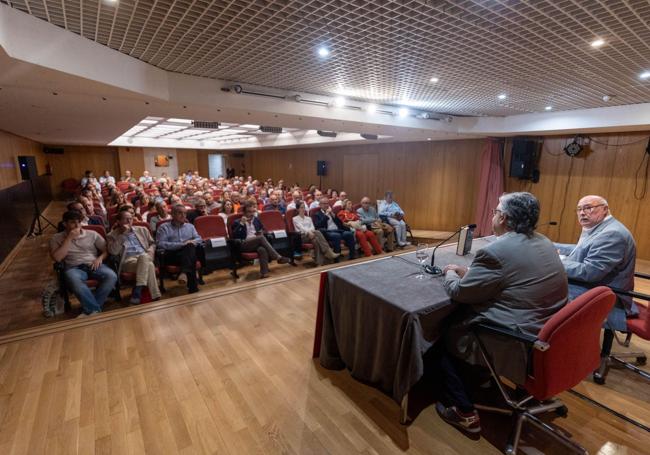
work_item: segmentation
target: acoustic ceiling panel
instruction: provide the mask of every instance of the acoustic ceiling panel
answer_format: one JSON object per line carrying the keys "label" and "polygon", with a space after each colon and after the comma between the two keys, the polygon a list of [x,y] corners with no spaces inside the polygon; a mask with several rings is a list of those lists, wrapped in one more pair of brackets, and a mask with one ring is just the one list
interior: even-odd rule
{"label": "acoustic ceiling panel", "polygon": [[[603,95],[611,95],[610,105],[650,102],[650,79],[638,78],[641,72],[650,70],[650,3],[646,0],[432,0],[428,1],[350,0],[223,0],[0,0],[5,4],[148,63],[173,72],[326,95],[343,95],[359,100],[398,105],[458,115],[506,115],[542,111],[546,105],[561,110],[604,106]],[[320,58],[316,51],[323,45],[331,52],[327,58]],[[598,37],[606,41],[599,49],[589,45]],[[503,93],[508,95],[503,101],[496,98]],[[440,78],[437,83],[430,83],[430,77]]]}

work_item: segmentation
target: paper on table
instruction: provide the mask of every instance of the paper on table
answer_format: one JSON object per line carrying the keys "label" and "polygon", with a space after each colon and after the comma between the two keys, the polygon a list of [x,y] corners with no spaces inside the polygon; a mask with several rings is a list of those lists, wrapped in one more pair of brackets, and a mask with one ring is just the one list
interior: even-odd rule
{"label": "paper on table", "polygon": [[210,241],[211,246],[214,248],[227,245],[226,244],[226,238],[224,237],[219,237],[215,238],[211,238]]}

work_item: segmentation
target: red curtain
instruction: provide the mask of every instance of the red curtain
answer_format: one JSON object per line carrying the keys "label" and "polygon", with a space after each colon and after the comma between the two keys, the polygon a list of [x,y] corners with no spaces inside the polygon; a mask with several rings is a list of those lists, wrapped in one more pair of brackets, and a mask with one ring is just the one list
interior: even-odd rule
{"label": "red curtain", "polygon": [[503,160],[504,140],[497,138],[488,138],[481,156],[479,184],[478,189],[477,200],[474,219],[477,226],[475,233],[475,237],[487,236],[492,234],[492,224],[493,210],[498,204],[498,198],[504,193],[504,175]]}

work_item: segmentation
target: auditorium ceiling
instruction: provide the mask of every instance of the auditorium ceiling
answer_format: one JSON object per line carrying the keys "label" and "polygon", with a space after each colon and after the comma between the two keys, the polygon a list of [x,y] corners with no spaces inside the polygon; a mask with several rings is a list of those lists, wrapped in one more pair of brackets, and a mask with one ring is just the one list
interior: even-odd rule
{"label": "auditorium ceiling", "polygon": [[233,0],[229,1],[187,0],[0,0],[5,4],[101,44],[168,71],[236,82],[400,106],[407,106],[440,113],[471,116],[505,116],[549,110],[557,111],[650,102],[650,3],[646,0],[477,0],[439,1],[337,0]]}

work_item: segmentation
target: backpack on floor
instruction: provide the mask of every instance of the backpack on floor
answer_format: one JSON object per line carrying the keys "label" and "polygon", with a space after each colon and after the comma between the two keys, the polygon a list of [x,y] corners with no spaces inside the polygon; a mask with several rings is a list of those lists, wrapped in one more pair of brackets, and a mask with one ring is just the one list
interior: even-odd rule
{"label": "backpack on floor", "polygon": [[46,286],[42,293],[41,298],[42,306],[43,308],[42,313],[44,317],[49,318],[64,312],[64,300],[60,292],[58,280],[51,280]]}

